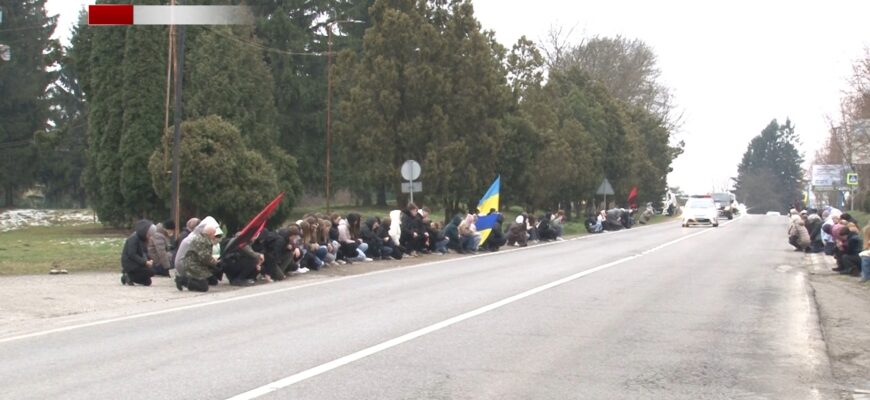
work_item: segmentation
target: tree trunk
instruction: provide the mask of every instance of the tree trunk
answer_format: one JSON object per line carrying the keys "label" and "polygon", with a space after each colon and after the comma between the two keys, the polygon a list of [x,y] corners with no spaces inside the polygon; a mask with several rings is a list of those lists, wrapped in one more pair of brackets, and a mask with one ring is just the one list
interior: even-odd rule
{"label": "tree trunk", "polygon": [[378,186],[377,193],[376,192],[377,200],[376,198],[377,206],[383,207],[387,207],[386,196],[386,184],[382,184]]}
{"label": "tree trunk", "polygon": [[4,188],[4,208],[13,208],[14,206],[14,188],[10,186],[8,186]]}
{"label": "tree trunk", "polygon": [[365,207],[370,207],[372,206],[371,193],[368,191],[362,191],[360,192],[362,199],[362,206]]}

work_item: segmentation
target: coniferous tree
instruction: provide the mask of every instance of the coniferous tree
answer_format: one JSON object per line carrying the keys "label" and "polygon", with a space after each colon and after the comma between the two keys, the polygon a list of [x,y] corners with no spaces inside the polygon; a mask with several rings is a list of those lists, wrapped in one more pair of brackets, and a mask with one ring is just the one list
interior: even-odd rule
{"label": "coniferous tree", "polygon": [[782,126],[774,119],[759,135],[752,139],[738,167],[738,177],[734,180],[738,198],[747,205],[751,212],[763,213],[770,210],[785,211],[800,200],[803,183],[803,171],[801,166],[803,158],[797,149],[798,139],[790,119]]}
{"label": "coniferous tree", "polygon": [[37,155],[34,139],[35,133],[46,131],[49,114],[49,103],[47,92],[50,84],[56,79],[57,73],[48,69],[60,59],[61,51],[59,43],[51,38],[56,26],[56,16],[48,16],[45,9],[46,0],[0,0],[0,8],[3,12],[3,20],[0,26],[0,42],[11,47],[11,59],[7,61],[0,60],[0,137],[0,169],[7,172],[0,175],[0,189],[4,193],[3,206],[12,207],[18,192],[30,186],[35,180]]}

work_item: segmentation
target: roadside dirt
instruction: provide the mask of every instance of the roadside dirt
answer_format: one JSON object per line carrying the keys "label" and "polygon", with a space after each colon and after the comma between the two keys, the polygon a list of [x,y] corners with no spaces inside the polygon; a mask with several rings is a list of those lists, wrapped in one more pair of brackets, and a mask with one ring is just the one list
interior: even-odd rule
{"label": "roadside dirt", "polygon": [[819,254],[810,254],[804,258],[810,284],[813,288],[822,330],[826,344],[834,378],[839,386],[844,399],[870,399],[870,284],[860,284],[858,278],[840,275],[830,269],[837,266],[833,258]]}
{"label": "roadside dirt", "polygon": [[[152,287],[136,286],[121,286],[119,273],[81,273],[65,275],[36,275],[0,277],[0,339],[24,334],[114,318],[270,291],[290,288],[326,280],[390,269],[401,268],[452,259],[465,256],[452,253],[444,256],[429,255],[413,258],[409,257],[399,260],[364,262],[329,267],[303,274],[295,274],[280,282],[262,283],[246,289],[227,285],[226,280],[206,293],[199,293],[177,290],[172,278],[154,277]],[[513,247],[506,247],[501,251],[510,251]]]}

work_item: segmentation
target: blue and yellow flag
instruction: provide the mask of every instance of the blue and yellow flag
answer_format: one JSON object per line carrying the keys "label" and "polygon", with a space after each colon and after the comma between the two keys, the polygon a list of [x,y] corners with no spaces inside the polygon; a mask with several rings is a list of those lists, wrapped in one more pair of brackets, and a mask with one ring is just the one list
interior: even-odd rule
{"label": "blue and yellow flag", "polygon": [[497,221],[498,214],[486,215],[493,209],[497,212],[499,208],[500,176],[498,176],[488,190],[481,199],[477,208],[481,216],[478,219],[476,226],[481,235],[480,243],[483,244],[486,240]]}

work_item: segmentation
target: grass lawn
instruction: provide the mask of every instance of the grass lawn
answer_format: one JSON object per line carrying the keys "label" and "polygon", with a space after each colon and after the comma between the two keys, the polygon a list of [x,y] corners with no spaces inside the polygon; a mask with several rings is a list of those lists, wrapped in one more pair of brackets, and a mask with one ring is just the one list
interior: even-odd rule
{"label": "grass lawn", "polygon": [[120,271],[120,256],[124,241],[129,234],[125,231],[105,228],[98,224],[77,226],[33,227],[0,233],[0,275],[46,274],[53,267],[66,269],[70,272],[93,271]]}

